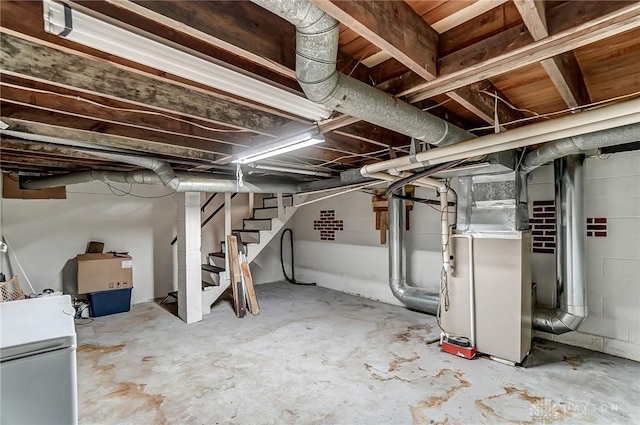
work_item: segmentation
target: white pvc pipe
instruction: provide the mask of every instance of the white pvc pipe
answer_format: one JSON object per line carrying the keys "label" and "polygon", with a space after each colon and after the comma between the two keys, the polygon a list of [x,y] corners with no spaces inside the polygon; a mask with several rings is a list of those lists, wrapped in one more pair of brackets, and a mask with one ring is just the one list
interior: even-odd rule
{"label": "white pvc pipe", "polygon": [[474,264],[473,234],[456,234],[451,236],[454,238],[466,238],[468,241],[468,258],[469,280],[470,280],[469,287],[470,292],[469,297],[470,327],[470,342],[472,347],[475,347],[476,335],[475,298],[475,287]]}
{"label": "white pvc pipe", "polygon": [[420,167],[426,164],[433,164],[497,152],[549,141],[640,122],[640,97],[608,106],[518,128],[495,134],[485,136],[452,145],[441,147],[418,153],[414,158],[407,156],[364,166],[361,170],[362,175],[366,176],[383,171],[397,172]]}
{"label": "white pvc pipe", "polygon": [[[451,260],[449,240],[450,234],[448,215],[448,195],[447,197],[448,188],[444,182],[428,177],[424,177],[412,181],[411,184],[423,187],[435,188],[440,195],[441,217],[441,239],[442,253],[443,269],[449,274],[453,273],[454,268]],[[367,175],[365,177],[394,182],[411,174],[402,172],[401,175],[396,177],[386,173],[381,172]]]}

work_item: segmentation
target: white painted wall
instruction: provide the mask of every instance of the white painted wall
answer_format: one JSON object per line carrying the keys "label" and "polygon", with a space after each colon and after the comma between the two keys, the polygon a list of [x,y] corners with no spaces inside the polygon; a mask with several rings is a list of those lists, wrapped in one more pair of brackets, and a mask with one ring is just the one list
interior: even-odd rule
{"label": "white painted wall", "polygon": [[[587,237],[587,264],[588,316],[580,326],[579,331],[557,336],[540,333],[535,334],[546,338],[640,361],[640,151],[613,155],[605,159],[593,157],[585,161],[587,217],[607,217],[608,236],[604,238]],[[543,254],[533,254],[533,280],[538,283],[538,300],[545,305],[552,306],[555,281],[555,255]],[[553,177],[553,167],[548,165],[537,170],[530,176],[529,193],[530,200],[549,200],[554,198]]]}
{"label": "white painted wall", "polygon": [[[321,286],[393,304],[400,305],[389,289],[388,280],[388,254],[387,245],[381,245],[379,231],[375,230],[375,215],[372,209],[370,193],[353,192],[302,207],[294,216],[292,225],[295,234],[296,276],[298,280],[316,283]],[[415,286],[425,287],[436,292],[439,285],[440,256],[439,239],[440,213],[426,206],[417,204],[411,214],[411,231],[407,233],[407,246],[410,252],[408,280]],[[344,231],[336,232],[336,242],[320,241],[319,231],[313,230],[313,221],[320,219],[320,210],[336,210],[336,219],[344,221]],[[416,194],[420,197],[435,197],[435,190],[418,188]]]}
{"label": "white painted wall", "polygon": [[[133,258],[133,279],[134,287],[132,297],[134,303],[146,301],[164,295],[175,288],[174,250],[169,244],[176,233],[176,196],[158,197],[169,193],[165,187],[137,185],[132,190],[132,194],[151,198],[144,199],[131,196],[116,196],[101,181],[67,187],[67,200],[26,200],[4,199],[2,203],[2,232],[8,239],[34,288],[38,292],[45,288],[60,290],[64,287],[75,288],[75,276],[67,263],[74,259],[77,254],[85,252],[87,242],[93,240],[105,242],[105,250],[128,251]],[[114,184],[116,188],[128,191],[131,186]],[[25,277],[19,276],[24,290],[28,290]],[[12,260],[12,266],[17,274],[16,263]]]}

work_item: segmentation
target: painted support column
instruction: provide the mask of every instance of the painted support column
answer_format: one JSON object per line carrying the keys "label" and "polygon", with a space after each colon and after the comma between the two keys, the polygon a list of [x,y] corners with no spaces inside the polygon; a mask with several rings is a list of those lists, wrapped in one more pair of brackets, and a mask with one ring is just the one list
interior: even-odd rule
{"label": "painted support column", "polygon": [[194,323],[202,320],[201,251],[201,234],[200,213],[201,197],[199,192],[185,192],[177,194],[178,203],[177,228],[178,276],[178,316],[187,323]]}

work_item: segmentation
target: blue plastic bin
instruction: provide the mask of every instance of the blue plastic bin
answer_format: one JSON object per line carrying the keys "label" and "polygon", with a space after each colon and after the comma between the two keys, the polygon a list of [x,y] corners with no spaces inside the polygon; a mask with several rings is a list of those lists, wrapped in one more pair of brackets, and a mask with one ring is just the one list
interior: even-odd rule
{"label": "blue plastic bin", "polygon": [[87,294],[90,306],[90,317],[98,317],[118,313],[126,312],[130,311],[131,299],[131,295],[132,287],[123,289],[104,291],[91,293]]}

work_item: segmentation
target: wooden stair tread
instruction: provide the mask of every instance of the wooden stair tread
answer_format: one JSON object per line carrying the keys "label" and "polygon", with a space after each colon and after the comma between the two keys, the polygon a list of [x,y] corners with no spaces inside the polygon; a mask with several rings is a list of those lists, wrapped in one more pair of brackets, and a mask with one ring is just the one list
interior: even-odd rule
{"label": "wooden stair tread", "polygon": [[220,273],[225,271],[225,269],[220,267],[215,266],[208,264],[202,264],[202,269],[211,273]]}

